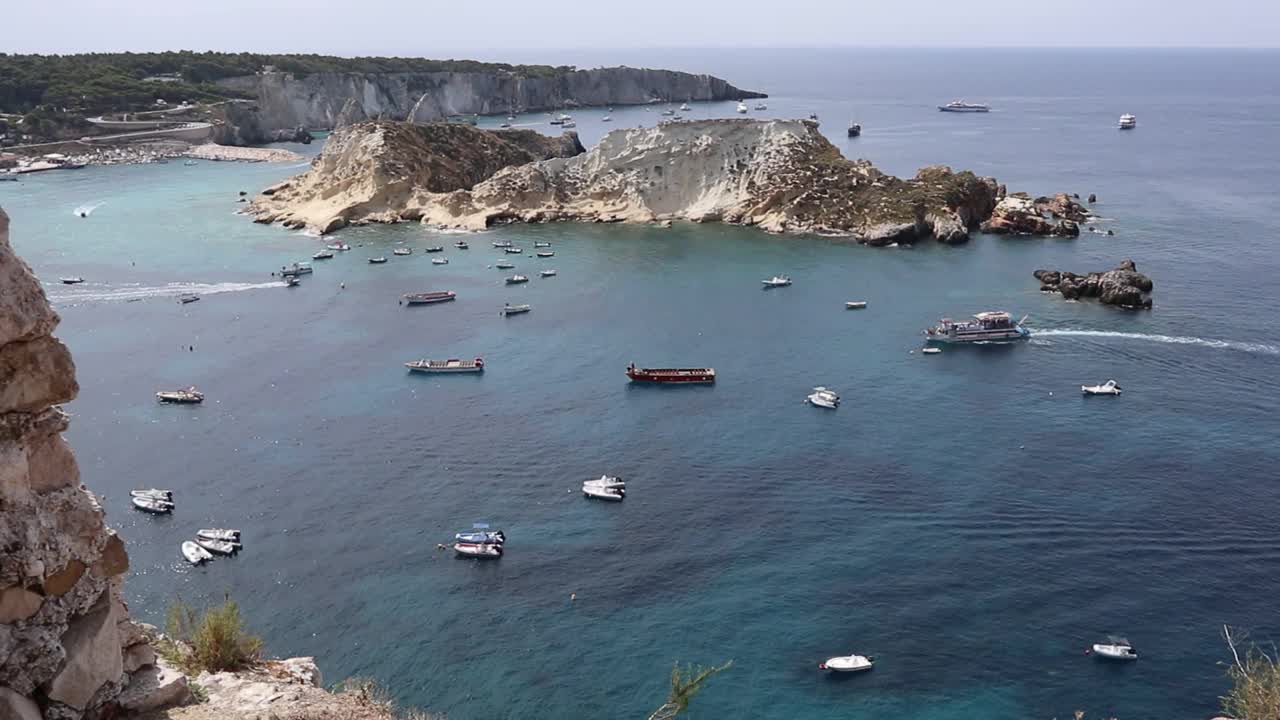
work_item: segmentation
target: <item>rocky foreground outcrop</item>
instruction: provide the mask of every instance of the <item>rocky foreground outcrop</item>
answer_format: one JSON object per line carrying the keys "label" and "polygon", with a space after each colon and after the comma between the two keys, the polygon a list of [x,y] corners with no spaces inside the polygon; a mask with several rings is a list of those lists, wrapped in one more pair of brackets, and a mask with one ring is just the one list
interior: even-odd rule
{"label": "rocky foreground outcrop", "polygon": [[1071,272],[1043,269],[1034,271],[1034,276],[1042,283],[1041,291],[1058,291],[1065,299],[1096,298],[1103,303],[1131,309],[1148,309],[1152,307],[1150,295],[1154,284],[1147,275],[1137,272],[1134,261],[1126,259],[1115,269],[1103,272],[1095,272],[1082,276]]}
{"label": "rocky foreground outcrop", "polygon": [[69,418],[59,405],[73,399],[78,391],[74,365],[66,347],[51,334],[59,322],[32,272],[13,252],[8,241],[9,219],[0,209],[0,718],[7,720],[67,720],[102,717],[119,709],[121,692],[155,672],[155,657],[142,627],[131,622],[121,596],[122,579],[130,564],[122,539],[105,525],[102,506],[81,484],[76,460],[62,436]]}
{"label": "rocky foreground outcrop", "polygon": [[332,134],[310,171],[268,189],[250,205],[249,212],[259,223],[281,222],[290,227],[310,226],[328,233],[349,224],[418,220],[421,216],[417,209],[429,203],[428,196],[476,185],[504,168],[553,157],[567,157],[585,152],[575,133],[567,132],[559,137],[547,137],[530,130],[484,130],[464,124],[437,123],[425,125],[385,122],[376,122],[347,127]]}
{"label": "rocky foreground outcrop", "polygon": [[1067,237],[1079,236],[1079,223],[1087,221],[1092,217],[1087,208],[1065,193],[1059,193],[1051,197],[1032,198],[1024,193],[1012,193],[1001,199],[988,219],[982,223],[981,230],[986,233]]}

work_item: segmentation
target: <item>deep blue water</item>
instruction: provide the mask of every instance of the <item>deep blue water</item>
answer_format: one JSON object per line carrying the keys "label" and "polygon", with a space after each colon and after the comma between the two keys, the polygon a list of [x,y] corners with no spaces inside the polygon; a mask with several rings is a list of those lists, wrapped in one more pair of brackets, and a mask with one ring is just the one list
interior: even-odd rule
{"label": "deep blue water", "polygon": [[[716,225],[511,227],[475,236],[441,268],[420,254],[372,267],[364,259],[401,243],[417,248],[454,241],[416,226],[350,229],[343,238],[358,246],[291,290],[271,286],[270,270],[314,252],[318,240],[234,216],[236,191],[262,188],[298,167],[211,164],[86,169],[0,185],[17,248],[49,283],[83,385],[70,432],[84,475],[129,543],[133,571],[126,587],[135,614],[158,622],[175,596],[202,603],[233,592],[276,655],[316,654],[328,679],[374,675],[406,701],[465,719],[641,717],[661,702],[672,661],[736,663],[695,701],[690,717],[1062,718],[1078,707],[1097,717],[1194,717],[1212,714],[1225,685],[1221,623],[1247,628],[1264,641],[1280,632],[1273,601],[1280,588],[1276,402],[1280,395],[1275,176],[1280,167],[1280,54],[1257,52],[715,51],[599,59],[715,72],[744,87],[771,92],[769,116],[819,115],[839,148],[900,174],[937,162],[996,176],[1014,190],[1096,192],[1113,237],[1037,240],[976,236],[967,246],[876,249]],[[1129,257],[1156,281],[1155,309],[1135,314],[1038,293],[1034,268],[1107,269]],[[1020,346],[958,349],[921,357],[917,332],[931,320],[991,308],[1025,314],[1040,336]],[[629,362],[714,365],[721,381],[709,388],[632,388],[622,373]],[[459,561],[433,546],[478,519],[507,529],[508,555],[494,564]],[[179,561],[179,542],[211,523],[244,529],[243,554],[193,570]],[[505,288],[492,239],[554,241],[555,259],[517,258],[520,271],[555,266],[560,276]],[[485,356],[484,377],[409,378],[399,363],[421,356]],[[175,488],[180,507],[169,519],[131,513],[126,490],[151,485]],[[1126,633],[1143,657],[1128,667],[1099,664],[1081,652],[1108,632]],[[576,485],[605,471],[627,477],[632,492],[621,506],[584,501]],[[815,671],[822,658],[855,651],[879,657],[871,675],[838,681]],[[157,407],[152,392],[195,382],[210,396],[203,407]],[[408,309],[395,302],[401,292],[453,288],[461,298],[450,305]],[[958,96],[995,105],[990,115],[950,116],[932,108]],[[839,389],[845,404],[829,413],[800,402],[819,383]],[[1113,377],[1126,388],[1122,398],[1081,399],[1076,386]],[[575,112],[586,143],[608,130],[598,109]],[[655,122],[657,112],[617,107],[613,126]],[[496,313],[504,301],[531,302],[532,314],[504,319]],[[795,286],[764,293],[760,278],[789,273]],[[689,117],[732,114],[732,103],[698,105]],[[173,302],[190,282],[206,295],[192,306]],[[1136,132],[1115,130],[1120,112],[1138,115]],[[864,124],[862,139],[842,137],[850,117]],[[55,284],[66,273],[87,277],[77,289]],[[845,312],[846,299],[868,299],[867,311]],[[101,202],[86,220],[72,209]]]}

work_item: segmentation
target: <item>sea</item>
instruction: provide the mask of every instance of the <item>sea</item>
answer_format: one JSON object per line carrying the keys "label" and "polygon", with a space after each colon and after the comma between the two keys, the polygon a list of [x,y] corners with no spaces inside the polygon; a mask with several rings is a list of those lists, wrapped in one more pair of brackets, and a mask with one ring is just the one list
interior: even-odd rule
{"label": "sea", "polygon": [[[511,226],[475,234],[442,233],[416,224],[351,228],[339,236],[353,246],[289,289],[272,272],[321,248],[317,236],[249,222],[238,199],[303,170],[306,164],[162,163],[38,174],[0,186],[15,245],[43,281],[75,359],[81,388],[68,434],[84,477],[129,545],[126,593],[134,617],[160,624],[175,600],[204,606],[232,596],[272,656],[315,656],[329,684],[354,675],[383,682],[400,702],[464,720],[643,717],[665,700],[672,665],[733,663],[692,701],[689,718],[992,718],[1210,718],[1228,687],[1224,624],[1265,643],[1280,635],[1279,322],[1280,52],[1212,50],[706,50],[568,52],[506,60],[662,66],[711,73],[771,96],[749,117],[817,117],[840,151],[900,175],[937,163],[996,177],[1014,192],[1096,194],[1097,229],[1072,240],[975,235],[967,245],[868,248],[834,238],[775,235],[721,224]],[[1130,258],[1155,282],[1153,309],[1136,313],[1040,292],[1033,270],[1105,271]],[[1035,331],[1028,342],[921,353],[921,330],[938,319],[1004,308]],[[178,545],[209,526],[241,528],[244,551],[197,568],[183,563]],[[656,124],[662,106],[572,110],[588,146],[612,129]],[[506,531],[506,556],[479,563],[436,548],[479,521]],[[715,367],[713,387],[647,387],[628,384],[628,365]],[[402,363],[419,358],[484,357],[482,376],[410,376]],[[131,510],[129,489],[172,488],[178,509],[164,518]],[[618,505],[584,499],[579,483],[605,473],[626,479],[630,495]],[[817,664],[850,652],[875,656],[875,670],[853,677],[829,677]],[[1112,665],[1084,652],[1113,634],[1129,638],[1141,659]],[[208,395],[202,406],[160,406],[153,393],[195,384]],[[506,286],[495,240],[526,248],[514,261],[529,283]],[[403,292],[455,290],[457,302],[411,309],[398,303]],[[733,101],[693,104],[685,118],[736,117]],[[990,114],[941,114],[935,107],[956,98],[991,104]],[[820,384],[843,396],[835,412],[802,402]],[[1078,387],[1113,379],[1122,397],[1083,397]],[[513,124],[549,132],[548,113],[532,113]],[[761,279],[788,274],[794,285],[765,292]],[[533,305],[527,315],[501,317],[505,302]],[[1116,130],[1120,113],[1137,115],[1135,131]],[[552,242],[554,258],[531,256],[539,241]]]}

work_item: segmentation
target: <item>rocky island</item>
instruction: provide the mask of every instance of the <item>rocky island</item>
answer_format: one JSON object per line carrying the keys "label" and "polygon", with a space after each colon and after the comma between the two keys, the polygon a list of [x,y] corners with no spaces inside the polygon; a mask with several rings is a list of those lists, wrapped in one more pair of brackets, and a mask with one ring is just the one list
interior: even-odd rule
{"label": "rocky island", "polygon": [[[873,246],[935,238],[944,243],[965,243],[971,230],[1007,221],[994,214],[1008,200],[996,180],[939,166],[924,168],[908,180],[881,172],[865,160],[848,160],[819,132],[817,123],[805,120],[726,119],[668,122],[649,128],[615,130],[585,153],[574,140],[534,141],[522,132],[465,129],[468,142],[479,147],[534,146],[543,156],[523,162],[517,153],[496,156],[486,150],[464,155],[448,125],[415,126],[385,122],[359,123],[336,132],[310,170],[263,193],[248,209],[255,220],[330,231],[348,224],[407,221],[475,230],[506,223],[562,221],[651,223],[677,220],[716,221],[753,226],[775,233],[815,233],[850,237]],[[1054,224],[1035,225],[1023,222],[1027,232],[1057,234]]]}
{"label": "rocky island", "polygon": [[1037,270],[1032,274],[1042,283],[1041,290],[1047,292],[1059,292],[1065,299],[1096,298],[1102,303],[1130,309],[1150,309],[1153,305],[1149,294],[1153,289],[1153,283],[1149,277],[1137,271],[1134,261],[1125,259],[1116,268],[1103,272],[1092,272],[1082,276],[1071,272],[1043,269]]}

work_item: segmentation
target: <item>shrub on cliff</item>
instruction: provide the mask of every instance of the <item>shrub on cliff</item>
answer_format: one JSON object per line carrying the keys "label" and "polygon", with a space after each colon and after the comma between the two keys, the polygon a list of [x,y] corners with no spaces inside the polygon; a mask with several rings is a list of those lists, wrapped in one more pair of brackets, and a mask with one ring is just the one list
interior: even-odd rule
{"label": "shrub on cliff", "polygon": [[1273,720],[1280,717],[1280,659],[1252,644],[1245,648],[1242,657],[1239,645],[1244,638],[1232,638],[1230,628],[1224,626],[1223,633],[1234,658],[1228,674],[1232,681],[1232,689],[1221,699],[1223,712],[1229,717],[1241,720]]}
{"label": "shrub on cliff", "polygon": [[207,609],[201,614],[181,600],[176,601],[169,611],[166,629],[167,635],[159,645],[160,655],[187,674],[196,675],[204,671],[213,672],[236,671],[256,663],[260,658],[262,639],[244,630],[238,606],[228,595],[220,606]]}

